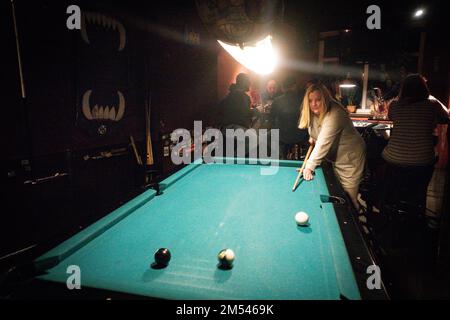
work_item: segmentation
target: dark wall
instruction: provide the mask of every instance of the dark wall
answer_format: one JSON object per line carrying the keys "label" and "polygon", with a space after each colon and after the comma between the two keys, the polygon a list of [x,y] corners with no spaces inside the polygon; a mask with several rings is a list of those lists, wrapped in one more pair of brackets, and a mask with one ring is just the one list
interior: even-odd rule
{"label": "dark wall", "polygon": [[24,107],[21,102],[21,94],[16,47],[13,25],[11,5],[7,0],[0,2],[0,37],[2,40],[2,57],[0,64],[1,67],[0,78],[2,101],[1,133],[0,139],[2,150],[2,155],[9,157],[15,156],[18,157],[24,156],[27,152],[25,137],[25,116]]}
{"label": "dark wall", "polygon": [[[2,1],[0,13],[0,31],[5,47],[1,46],[6,62],[1,74],[4,116],[2,122],[5,133],[2,137],[6,156],[2,160],[2,183],[8,191],[2,194],[5,205],[0,215],[0,255],[39,242],[47,241],[72,232],[104,215],[138,192],[143,180],[143,168],[136,165],[134,154],[129,144],[130,134],[134,137],[141,155],[145,160],[145,107],[151,100],[151,130],[154,154],[156,162],[153,168],[164,174],[173,169],[168,158],[162,155],[162,136],[179,127],[192,129],[194,120],[207,120],[209,110],[216,102],[217,46],[204,29],[197,15],[194,1],[159,3],[117,3],[105,1],[34,1],[16,0],[15,5],[27,98],[21,99],[17,56],[10,2]],[[80,5],[82,11],[91,14],[86,28],[89,44],[79,30],[68,30],[66,26],[66,7],[72,4]],[[117,120],[122,95],[124,102],[124,115]],[[118,31],[122,25],[127,39],[123,42]],[[89,101],[89,108],[83,108],[83,102]],[[90,110],[91,120],[85,113]]]}
{"label": "dark wall", "polygon": [[[147,56],[152,74],[152,83],[155,99],[154,104],[159,113],[157,118],[164,121],[170,130],[180,127],[192,129],[194,120],[202,120],[206,121],[209,108],[216,103],[217,54],[218,50],[218,45],[212,41],[204,31],[194,10],[186,10],[181,12],[158,17],[154,27],[150,27],[150,35],[149,42],[150,50]],[[200,43],[190,45],[185,42],[184,35],[185,29],[199,33]],[[170,21],[170,24],[164,24],[164,21]]]}

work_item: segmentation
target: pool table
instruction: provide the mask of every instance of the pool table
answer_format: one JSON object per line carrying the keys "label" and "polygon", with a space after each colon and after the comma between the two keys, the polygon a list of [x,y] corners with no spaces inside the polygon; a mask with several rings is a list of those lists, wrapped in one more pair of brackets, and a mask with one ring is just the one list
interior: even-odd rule
{"label": "pool table", "polygon": [[[245,300],[354,299],[385,299],[384,290],[367,290],[366,285],[366,268],[375,261],[354,218],[349,204],[330,166],[316,168],[314,180],[302,181],[293,193],[292,187],[297,175],[296,169],[302,165],[299,161],[277,161],[278,171],[275,175],[263,175],[261,170],[268,167],[256,160],[216,158],[216,163],[193,162],[159,183],[159,192],[153,189],[147,190],[100,220],[36,259],[35,266],[42,273],[38,277],[40,282],[60,283],[64,288],[68,277],[67,268],[72,265],[80,266],[82,287],[145,297],[168,299],[241,299]],[[232,249],[236,256],[232,270],[218,269],[218,252],[226,247]],[[155,252],[160,248],[169,248],[172,258],[166,268],[151,268]],[[310,218],[308,226],[297,226],[294,216],[299,210],[307,212]]]}

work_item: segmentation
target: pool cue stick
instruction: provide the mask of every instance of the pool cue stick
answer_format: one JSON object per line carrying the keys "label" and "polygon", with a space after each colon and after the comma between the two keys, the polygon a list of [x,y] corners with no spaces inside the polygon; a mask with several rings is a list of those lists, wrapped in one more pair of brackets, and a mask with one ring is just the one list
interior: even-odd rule
{"label": "pool cue stick", "polygon": [[132,135],[130,135],[130,139],[131,143],[138,165],[143,165],[142,160],[139,154],[136,146]]}
{"label": "pool cue stick", "polygon": [[150,113],[151,111],[151,94],[149,98],[149,99],[146,103],[145,109],[146,113],[145,118],[146,116],[146,146],[147,150],[146,163],[148,165],[152,165],[154,164],[154,160],[153,156],[152,147],[151,135],[150,131],[151,117]]}
{"label": "pool cue stick", "polygon": [[13,21],[15,38],[16,42],[16,49],[18,61],[19,74],[21,89],[21,96],[24,100],[26,97],[25,84],[24,80],[22,64],[19,40],[19,36],[18,31],[16,18],[15,11],[14,1],[12,0],[11,0],[12,12]]}
{"label": "pool cue stick", "polygon": [[14,0],[11,0],[11,9],[13,24],[16,47],[16,51],[18,66],[19,77],[20,81],[21,101],[22,109],[23,113],[24,129],[24,133],[26,141],[26,156],[28,161],[29,171],[30,178],[34,176],[34,149],[32,137],[31,132],[29,116],[29,110],[27,102],[27,97],[25,85],[23,66],[21,56],[21,49],[20,44],[19,29],[17,23],[16,15],[15,4]]}
{"label": "pool cue stick", "polygon": [[299,173],[298,174],[296,180],[292,189],[292,191],[296,191],[295,190],[300,179],[303,173],[304,168],[309,157],[312,151],[313,147],[311,144],[308,150],[306,155]]}

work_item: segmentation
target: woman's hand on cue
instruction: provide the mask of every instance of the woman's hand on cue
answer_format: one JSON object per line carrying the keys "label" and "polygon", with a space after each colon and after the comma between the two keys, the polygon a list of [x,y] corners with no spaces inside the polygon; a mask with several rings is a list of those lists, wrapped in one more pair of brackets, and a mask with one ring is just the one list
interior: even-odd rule
{"label": "woman's hand on cue", "polygon": [[315,145],[315,141],[311,136],[308,141],[310,145],[314,146]]}
{"label": "woman's hand on cue", "polygon": [[313,179],[313,171],[309,169],[305,169],[307,168],[303,169],[303,176],[304,180],[307,180],[308,181]]}

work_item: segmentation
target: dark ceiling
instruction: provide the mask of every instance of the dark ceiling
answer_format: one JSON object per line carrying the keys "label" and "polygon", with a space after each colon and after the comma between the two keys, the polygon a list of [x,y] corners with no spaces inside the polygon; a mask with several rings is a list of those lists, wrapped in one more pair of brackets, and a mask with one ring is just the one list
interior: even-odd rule
{"label": "dark ceiling", "polygon": [[331,1],[317,0],[309,1],[285,0],[285,21],[314,31],[322,31],[333,30],[341,28],[366,28],[366,21],[369,15],[365,12],[369,5],[378,5],[381,10],[381,15],[382,29],[399,28],[408,28],[416,25],[412,16],[415,9],[420,7],[425,8],[426,14],[423,19],[427,25],[431,27],[444,26],[444,1],[440,0],[426,0],[422,1],[414,0],[395,0],[391,1],[379,0],[366,1],[368,0],[350,1],[341,0]]}
{"label": "dark ceiling", "polygon": [[[293,26],[306,35],[325,31],[349,28],[355,30],[363,31],[367,30],[366,21],[369,16],[366,12],[367,7],[374,4],[379,6],[381,10],[381,29],[385,31],[396,29],[406,29],[424,27],[437,31],[448,29],[448,25],[445,7],[445,0],[369,0],[284,0],[284,10],[283,21]],[[196,0],[141,1],[133,0],[122,1],[100,0],[92,1],[79,0],[80,3],[86,2],[91,6],[116,6],[118,10],[130,12],[144,18],[151,19],[155,17],[169,16],[174,13],[196,14]],[[416,20],[412,18],[414,10],[420,7],[425,8],[426,14],[422,19]],[[232,0],[210,0],[214,2],[226,2]]]}
{"label": "dark ceiling", "polygon": [[[426,14],[423,19],[430,25],[435,26],[447,26],[445,18],[445,0],[425,0],[421,1],[417,0],[343,0],[284,0],[285,13],[284,18],[285,22],[313,30],[323,31],[346,27],[365,28],[367,16],[366,10],[369,5],[377,5],[381,8],[382,22],[382,27],[388,28],[401,26],[406,28],[412,25],[413,19],[411,19],[412,13],[416,8],[421,7],[426,9]],[[129,0],[127,1],[116,1],[117,4],[124,5],[129,8],[135,8],[137,13],[152,15],[165,11],[182,10],[190,11],[195,8],[195,0],[147,1],[139,1]],[[218,0],[212,0],[212,2],[218,2]],[[111,1],[101,1],[107,3]]]}

